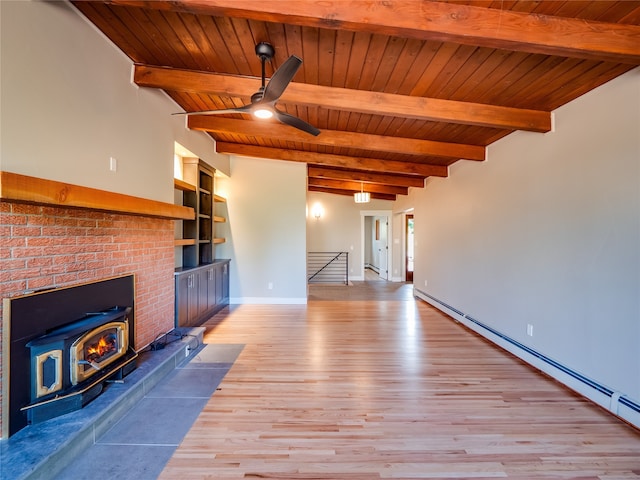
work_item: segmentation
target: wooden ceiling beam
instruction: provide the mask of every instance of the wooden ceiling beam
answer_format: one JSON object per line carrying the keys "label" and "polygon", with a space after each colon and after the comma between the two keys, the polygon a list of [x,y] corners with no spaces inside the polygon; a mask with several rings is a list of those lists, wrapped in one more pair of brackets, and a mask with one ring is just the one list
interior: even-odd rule
{"label": "wooden ceiling beam", "polygon": [[185,0],[161,1],[110,0],[110,4],[220,16],[233,17],[329,29],[343,29],[425,40],[432,40],[533,53],[639,65],[640,61],[640,26],[591,21],[575,18],[569,18],[439,2],[407,0],[360,2],[301,0],[280,0],[273,2],[250,0]]}
{"label": "wooden ceiling beam", "polygon": [[340,180],[319,178],[308,178],[308,185],[313,186],[337,189],[348,190],[354,193],[362,190],[363,191],[373,193],[381,193],[399,195],[408,195],[408,187],[389,186],[377,184],[365,184],[360,182],[356,182]]}
{"label": "wooden ceiling beam", "polygon": [[379,173],[350,170],[342,170],[312,165],[308,165],[308,177],[313,178],[319,178],[339,180],[344,180],[369,183],[373,183],[406,187],[416,187],[420,188],[424,187],[424,177],[406,176],[396,175],[385,173]]}
{"label": "wooden ceiling beam", "polygon": [[239,155],[260,158],[291,161],[351,169],[364,170],[376,172],[397,173],[408,175],[448,177],[448,167],[423,163],[406,162],[368,158],[352,157],[311,152],[258,146],[224,142],[216,142],[216,149],[218,153]]}
{"label": "wooden ceiling beam", "polygon": [[[313,186],[308,186],[308,191],[340,195],[349,196],[353,197],[355,192],[346,190],[336,189],[323,187]],[[371,198],[374,199],[396,201],[396,195],[375,193],[371,193]]]}
{"label": "wooden ceiling beam", "polygon": [[[551,112],[430,98],[330,87],[292,82],[288,86],[279,101],[296,105],[319,106],[329,109],[343,110],[375,115],[384,115],[430,121],[472,125],[494,128],[540,132],[548,132],[551,128]],[[260,86],[261,79],[145,65],[134,65],[134,82],[139,86],[200,94],[202,93],[249,98]]]}
{"label": "wooden ceiling beam", "polygon": [[425,155],[449,158],[483,161],[485,157],[485,147],[481,146],[450,143],[408,138],[392,137],[344,131],[324,130],[317,136],[313,136],[307,133],[275,121],[240,120],[218,117],[214,115],[190,115],[187,121],[187,126],[191,129],[223,134],[244,135],[269,139],[275,138],[283,141],[298,142],[315,145],[353,148],[371,151],[377,151],[417,155]]}

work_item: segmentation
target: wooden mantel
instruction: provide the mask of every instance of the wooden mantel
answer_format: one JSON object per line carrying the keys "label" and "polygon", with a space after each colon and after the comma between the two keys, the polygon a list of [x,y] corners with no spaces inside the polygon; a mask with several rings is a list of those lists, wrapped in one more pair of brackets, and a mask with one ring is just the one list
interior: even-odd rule
{"label": "wooden mantel", "polygon": [[196,217],[193,208],[96,189],[2,171],[0,175],[0,201],[73,208],[78,208],[159,218],[178,220],[191,220]]}

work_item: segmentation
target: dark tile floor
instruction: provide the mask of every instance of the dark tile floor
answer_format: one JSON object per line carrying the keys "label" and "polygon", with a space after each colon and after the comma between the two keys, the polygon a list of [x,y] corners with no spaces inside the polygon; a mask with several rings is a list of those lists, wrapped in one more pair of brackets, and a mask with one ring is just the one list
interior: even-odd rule
{"label": "dark tile floor", "polygon": [[157,478],[171,456],[242,350],[243,345],[207,344],[187,363],[177,368],[151,390],[109,430],[96,440],[94,444],[73,463],[53,478],[57,480],[75,480],[81,478],[116,478],[120,480],[144,480]]}

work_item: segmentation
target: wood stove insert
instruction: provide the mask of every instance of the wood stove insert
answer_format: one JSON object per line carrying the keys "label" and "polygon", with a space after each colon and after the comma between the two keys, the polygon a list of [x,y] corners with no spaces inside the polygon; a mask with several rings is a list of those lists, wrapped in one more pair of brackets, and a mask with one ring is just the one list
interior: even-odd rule
{"label": "wood stove insert", "polygon": [[29,423],[37,423],[81,408],[98,395],[102,390],[104,380],[122,379],[135,368],[136,353],[129,345],[129,317],[131,313],[131,307],[115,307],[101,312],[88,314],[83,318],[53,330],[27,343],[26,347],[30,348],[30,393],[31,403],[21,409],[26,412]]}
{"label": "wood stove insert", "polygon": [[134,313],[135,283],[134,275],[125,275],[95,282],[28,294],[3,300],[3,379],[2,412],[3,439],[32,423],[37,423],[83,407],[102,391],[107,380],[119,380],[135,368],[137,354],[134,349],[135,327]]}

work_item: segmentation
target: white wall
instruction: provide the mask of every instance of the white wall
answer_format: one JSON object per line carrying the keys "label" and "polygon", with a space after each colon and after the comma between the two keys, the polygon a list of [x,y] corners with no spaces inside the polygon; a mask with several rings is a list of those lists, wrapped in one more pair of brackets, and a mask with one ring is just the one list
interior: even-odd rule
{"label": "white wall", "polygon": [[[309,213],[307,219],[307,251],[314,251],[349,252],[349,279],[354,280],[363,280],[363,261],[364,255],[361,234],[361,217],[368,212],[374,215],[383,210],[391,210],[392,202],[385,200],[373,200],[366,204],[356,204],[352,196],[335,195],[317,192],[307,192],[307,208]],[[315,219],[311,213],[315,205],[320,205],[324,212],[320,219]]]}
{"label": "white wall", "polygon": [[[544,134],[517,132],[488,147],[487,162],[459,162],[451,168],[449,179],[428,179],[426,189],[411,189],[411,196],[398,209],[414,206],[416,241],[415,287],[572,369],[636,400],[640,399],[640,68],[631,72],[555,111],[555,132]],[[527,324],[533,325],[533,336],[527,336]]]}
{"label": "white wall", "polygon": [[225,243],[216,246],[216,257],[221,258],[231,258],[230,283],[230,304],[253,303],[306,303],[306,224],[305,211],[306,189],[306,164],[299,163],[231,156],[231,180],[224,186],[226,190],[228,219],[228,235]]}
{"label": "white wall", "polygon": [[[184,118],[170,114],[181,109],[159,90],[140,88],[131,83],[132,63],[67,2],[0,2],[1,114],[0,170],[75,184],[167,202],[173,202],[173,163],[174,141],[177,141],[215,167],[228,172],[228,157],[215,154],[214,141],[204,133],[186,130]],[[117,172],[109,171],[109,157],[117,158]]]}

